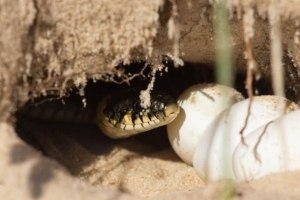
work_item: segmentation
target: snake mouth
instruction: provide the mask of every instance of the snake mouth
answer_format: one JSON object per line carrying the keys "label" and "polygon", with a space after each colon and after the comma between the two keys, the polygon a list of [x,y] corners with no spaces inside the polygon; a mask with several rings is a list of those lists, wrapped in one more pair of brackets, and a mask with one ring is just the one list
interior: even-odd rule
{"label": "snake mouth", "polygon": [[178,115],[180,111],[180,109],[177,103],[175,102],[171,102],[167,105],[166,105],[164,113],[165,113],[166,117],[165,124],[167,124],[173,121]]}

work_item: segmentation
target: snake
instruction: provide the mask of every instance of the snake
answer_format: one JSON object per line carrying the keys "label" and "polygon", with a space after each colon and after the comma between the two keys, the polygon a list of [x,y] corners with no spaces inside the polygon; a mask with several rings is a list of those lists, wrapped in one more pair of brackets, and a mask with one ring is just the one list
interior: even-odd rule
{"label": "snake", "polygon": [[95,112],[92,116],[89,112],[84,112],[84,108],[74,108],[70,107],[67,109],[57,105],[53,102],[49,102],[43,105],[37,106],[30,106],[26,105],[18,111],[23,116],[38,120],[49,121],[57,121],[80,122],[84,123],[92,121],[95,122],[102,132],[109,137],[115,139],[127,138],[140,133],[144,132],[169,124],[176,118],[180,111],[180,109],[175,99],[164,91],[154,90],[150,92],[150,105],[144,108],[141,102],[139,89],[134,88],[130,89],[121,90],[105,96],[99,103]]}

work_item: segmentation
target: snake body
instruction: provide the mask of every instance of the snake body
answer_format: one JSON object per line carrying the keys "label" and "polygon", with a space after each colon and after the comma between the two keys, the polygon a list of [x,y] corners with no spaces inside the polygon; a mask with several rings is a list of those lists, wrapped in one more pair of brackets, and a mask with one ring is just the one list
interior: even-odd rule
{"label": "snake body", "polygon": [[173,121],[179,113],[179,107],[176,102],[176,100],[164,92],[156,91],[151,92],[151,97],[150,106],[147,108],[142,108],[140,98],[139,99],[140,90],[136,89],[129,89],[116,92],[113,94],[107,96],[100,101],[96,113],[87,108],[64,105],[59,101],[53,102],[47,102],[38,106],[31,106],[28,104],[19,110],[17,114],[20,114],[25,117],[37,120],[48,121],[77,122],[75,123],[88,123],[94,121],[96,115],[96,123],[103,133],[112,138],[124,138],[165,125]]}

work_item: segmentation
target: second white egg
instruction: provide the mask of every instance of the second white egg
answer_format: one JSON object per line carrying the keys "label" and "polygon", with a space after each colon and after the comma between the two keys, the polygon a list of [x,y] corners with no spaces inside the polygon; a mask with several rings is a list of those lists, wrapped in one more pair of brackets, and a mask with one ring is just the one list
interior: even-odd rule
{"label": "second white egg", "polygon": [[250,181],[261,177],[270,173],[298,170],[300,169],[300,125],[299,121],[300,117],[300,110],[297,110],[275,120],[261,127],[248,135],[245,139],[245,144],[240,143],[233,153],[233,170],[238,181]]}
{"label": "second white egg", "polygon": [[200,176],[202,178],[206,180],[216,180],[229,178],[234,180],[235,178],[232,167],[232,158],[234,150],[242,138],[241,135],[242,129],[244,137],[251,132],[270,121],[280,117],[282,113],[282,104],[286,103],[285,113],[298,109],[297,105],[284,98],[275,96],[254,96],[249,112],[250,99],[243,100],[235,104],[221,113],[210,125],[204,132],[198,143],[194,154],[193,163],[194,167]]}

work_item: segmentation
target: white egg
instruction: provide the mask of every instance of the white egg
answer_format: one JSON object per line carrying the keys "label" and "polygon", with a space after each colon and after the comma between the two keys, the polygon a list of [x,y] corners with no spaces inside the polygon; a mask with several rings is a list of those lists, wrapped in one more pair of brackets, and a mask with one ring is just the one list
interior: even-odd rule
{"label": "white egg", "polygon": [[250,99],[243,100],[235,104],[231,107],[223,111],[207,128],[204,132],[198,143],[194,154],[193,165],[200,177],[206,180],[216,180],[228,178],[235,179],[235,177],[232,168],[232,158],[234,150],[241,140],[241,131],[245,125],[246,119],[248,116],[247,125],[243,132],[243,136],[245,136],[257,128],[281,116],[282,110],[281,104],[285,102],[287,106],[285,111],[287,112],[298,109],[297,105],[284,98],[275,96],[257,96],[253,98],[249,116],[248,113]]}
{"label": "white egg", "polygon": [[233,169],[236,176],[237,180],[241,181],[246,180],[248,181],[259,178],[267,174],[274,172],[279,172],[296,170],[300,170],[300,110],[297,110],[283,116],[274,121],[263,126],[248,135],[245,139],[246,146],[243,144],[239,144],[235,150],[233,156]]}
{"label": "white egg", "polygon": [[178,99],[178,103],[181,109],[180,113],[177,117],[172,123],[168,124],[167,128],[169,140],[173,148],[180,158],[188,164],[192,166],[193,155],[199,138],[204,130],[219,113],[231,105],[232,105],[232,102],[236,102],[244,99],[244,97],[238,92],[232,88],[227,87],[222,85],[214,84],[198,84],[188,88],[182,93]]}

